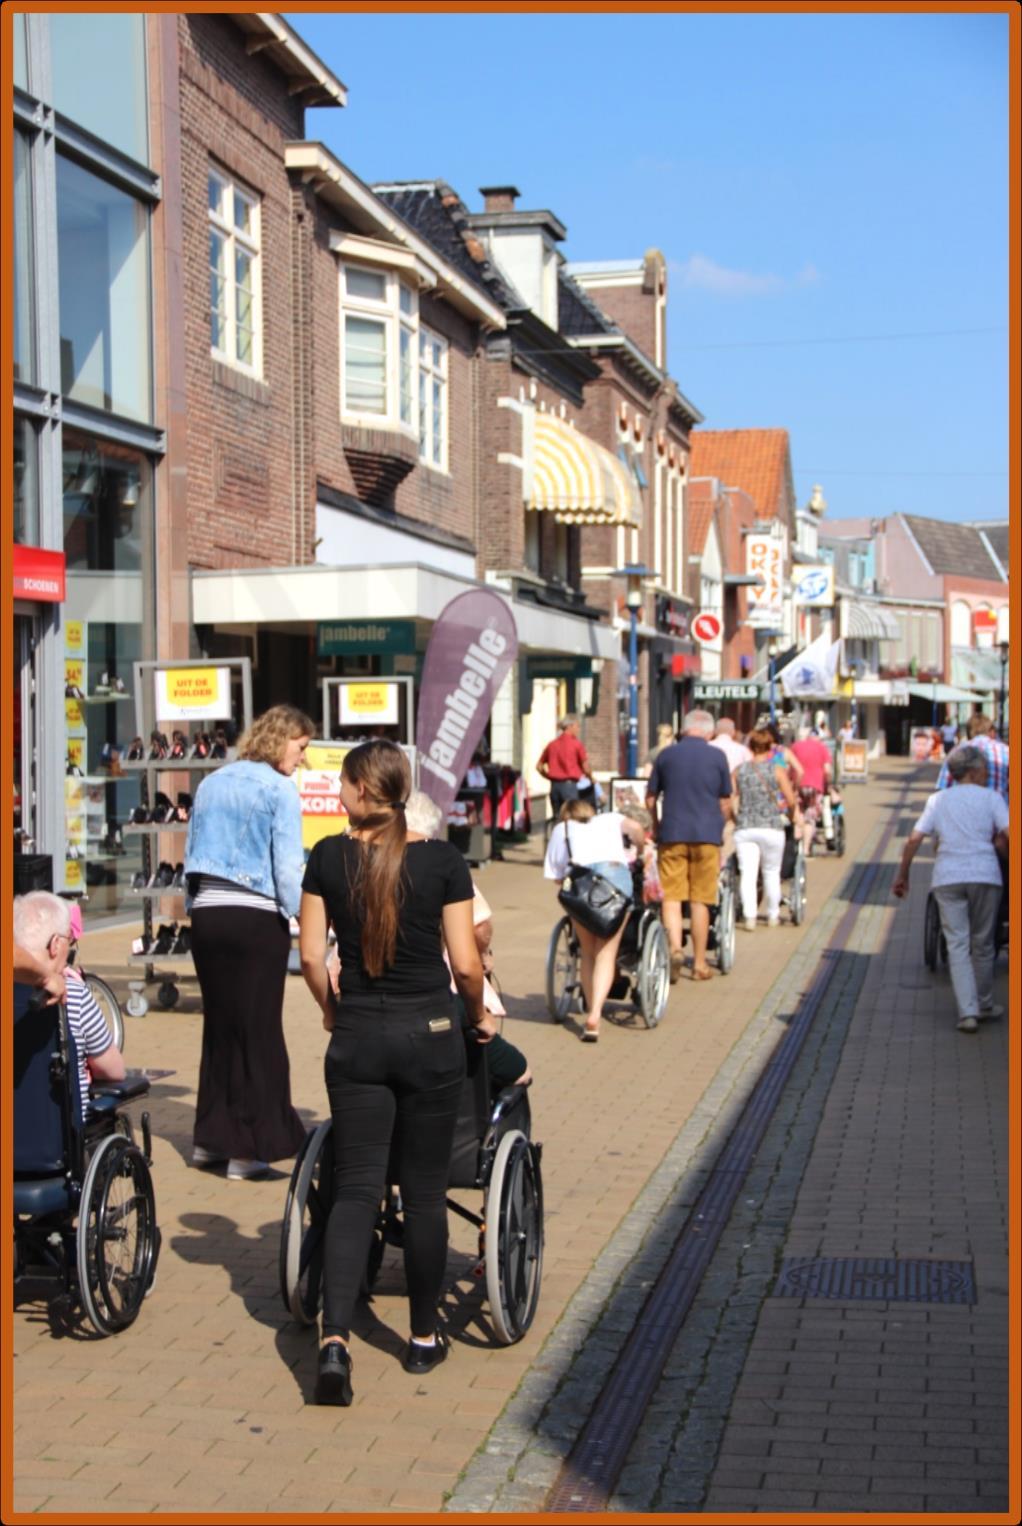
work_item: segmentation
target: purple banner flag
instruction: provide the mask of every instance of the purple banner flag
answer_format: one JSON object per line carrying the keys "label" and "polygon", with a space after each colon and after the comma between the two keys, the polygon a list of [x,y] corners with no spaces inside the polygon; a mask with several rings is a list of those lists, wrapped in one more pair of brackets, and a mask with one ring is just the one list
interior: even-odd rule
{"label": "purple banner flag", "polygon": [[447,816],[480,740],[497,693],[517,655],[517,629],[508,603],[495,592],[479,588],[457,596],[443,609],[434,626],[424,660],[416,732],[421,787]]}

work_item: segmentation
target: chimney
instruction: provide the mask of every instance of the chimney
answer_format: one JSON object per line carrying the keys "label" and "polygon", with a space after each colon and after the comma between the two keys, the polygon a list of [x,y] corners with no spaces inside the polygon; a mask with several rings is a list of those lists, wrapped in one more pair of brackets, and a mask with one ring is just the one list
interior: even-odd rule
{"label": "chimney", "polygon": [[485,212],[505,212],[514,210],[516,201],[521,194],[517,187],[511,185],[483,187],[479,189],[484,198]]}

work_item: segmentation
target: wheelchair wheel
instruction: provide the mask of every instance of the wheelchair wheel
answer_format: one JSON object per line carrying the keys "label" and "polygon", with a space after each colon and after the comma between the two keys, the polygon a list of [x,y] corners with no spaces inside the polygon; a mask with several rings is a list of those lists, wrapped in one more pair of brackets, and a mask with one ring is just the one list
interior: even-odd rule
{"label": "wheelchair wheel", "polygon": [[728,874],[722,881],[718,902],[716,925],[717,964],[721,974],[725,975],[730,973],[734,966],[736,931],[736,909],[734,875]]}
{"label": "wheelchair wheel", "polygon": [[539,1151],[520,1130],[511,1130],[500,1139],[493,1165],[485,1200],[485,1262],[487,1294],[494,1331],[502,1344],[512,1344],[523,1338],[533,1320],[539,1297],[543,1254],[543,1203]]}
{"label": "wheelchair wheel", "polygon": [[792,923],[797,927],[804,921],[806,906],[806,863],[803,851],[800,846],[796,857],[789,901]]}
{"label": "wheelchair wheel", "polygon": [[330,1119],[308,1134],[294,1166],[289,1186],[282,1226],[279,1259],[280,1292],[285,1309],[297,1323],[308,1326],[316,1324],[321,1298],[326,1225],[330,1210],[333,1168],[333,1156]]}
{"label": "wheelchair wheel", "polygon": [[93,974],[85,973],[84,980],[86,985],[100,1009],[112,1034],[114,1044],[124,1053],[124,1023],[120,1005],[117,997],[111,987],[101,978]]}
{"label": "wheelchair wheel", "polygon": [[581,987],[579,975],[579,953],[577,941],[569,917],[565,916],[554,926],[549,942],[546,965],[546,999],[549,1015],[556,1022],[562,1022],[575,1010],[581,1010]]}
{"label": "wheelchair wheel", "polygon": [[665,930],[659,919],[651,919],[647,924],[640,951],[637,980],[638,1006],[647,1028],[652,1029],[659,1023],[667,1004],[669,994],[670,972],[669,946]]}
{"label": "wheelchair wheel", "polygon": [[154,1193],[149,1168],[142,1151],[118,1132],[103,1139],[88,1164],[79,1207],[76,1252],[79,1295],[87,1317],[101,1336],[113,1334],[133,1324],[155,1276],[158,1247]]}
{"label": "wheelchair wheel", "polygon": [[846,830],[843,812],[839,810],[835,812],[833,824],[833,851],[836,856],[843,857],[846,849]]}
{"label": "wheelchair wheel", "polygon": [[924,962],[931,972],[935,972],[937,967],[941,934],[941,928],[938,905],[931,892],[927,897],[924,916],[923,947]]}

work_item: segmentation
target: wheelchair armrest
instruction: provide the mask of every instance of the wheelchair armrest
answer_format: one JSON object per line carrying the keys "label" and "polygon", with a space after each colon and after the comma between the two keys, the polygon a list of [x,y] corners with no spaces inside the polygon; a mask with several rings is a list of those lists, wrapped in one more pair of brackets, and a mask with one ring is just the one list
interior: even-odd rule
{"label": "wheelchair armrest", "polygon": [[94,1108],[98,1108],[103,1111],[111,1110],[110,1101],[113,1105],[148,1094],[151,1085],[150,1078],[143,1071],[129,1070],[121,1080],[97,1080],[92,1082],[90,1088],[90,1100]]}
{"label": "wheelchair armrest", "polygon": [[524,1085],[515,1083],[502,1089],[493,1103],[490,1120],[491,1127],[508,1114],[526,1096],[531,1082]]}

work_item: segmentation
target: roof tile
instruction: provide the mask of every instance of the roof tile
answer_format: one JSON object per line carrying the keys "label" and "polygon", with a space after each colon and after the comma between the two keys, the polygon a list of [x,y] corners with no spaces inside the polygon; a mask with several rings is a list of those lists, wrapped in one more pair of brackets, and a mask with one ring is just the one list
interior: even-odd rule
{"label": "roof tile", "polygon": [[979,532],[974,526],[912,515],[901,516],[936,574],[956,574],[963,577],[983,580],[1004,581]]}
{"label": "roof tile", "polygon": [[741,488],[754,500],[759,517],[771,518],[779,515],[787,521],[792,507],[790,482],[789,439],[787,430],[778,428],[717,431],[698,429],[691,432],[690,472],[692,477],[716,476],[724,486]]}

